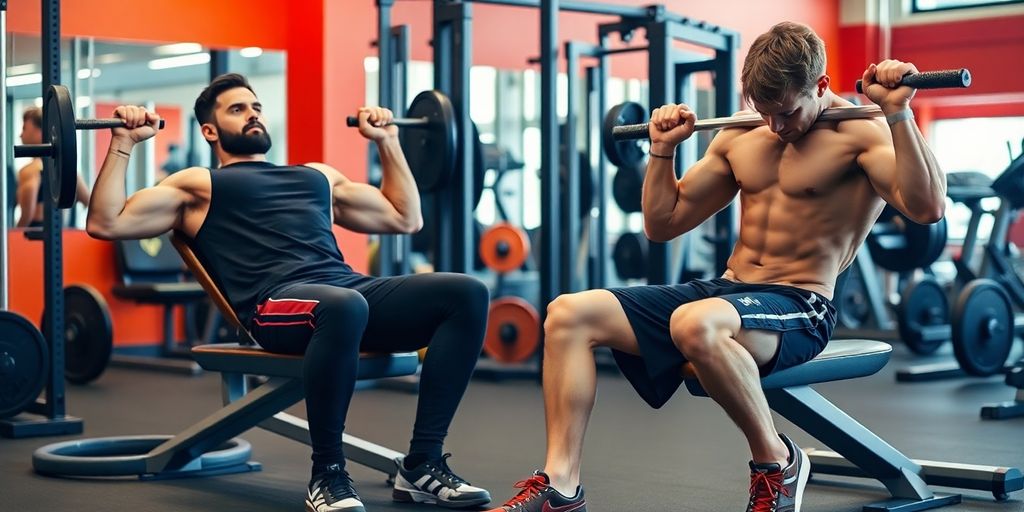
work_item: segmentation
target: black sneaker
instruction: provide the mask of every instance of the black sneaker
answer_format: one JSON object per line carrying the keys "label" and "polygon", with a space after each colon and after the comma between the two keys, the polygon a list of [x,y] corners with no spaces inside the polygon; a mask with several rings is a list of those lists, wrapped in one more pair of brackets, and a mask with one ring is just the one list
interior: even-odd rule
{"label": "black sneaker", "polygon": [[395,460],[398,470],[393,491],[393,500],[400,502],[436,504],[448,508],[476,507],[490,502],[491,498],[488,491],[471,485],[466,481],[453,473],[446,461],[452,454],[444,454],[440,461],[426,461],[411,470],[404,469],[404,460],[400,458]]}
{"label": "black sneaker", "polygon": [[306,506],[306,512],[365,512],[365,508],[353,487],[351,477],[337,464],[329,465],[327,471],[314,477],[309,485]]}
{"label": "black sneaker", "polygon": [[506,502],[502,507],[494,509],[487,512],[586,512],[586,506],[582,485],[577,490],[576,496],[568,497],[559,492],[551,486],[549,477],[541,471],[536,471],[532,478],[515,483],[515,487],[522,489],[517,495]]}
{"label": "black sneaker", "polygon": [[803,492],[809,477],[810,465],[803,451],[792,442],[787,436],[780,434],[790,452],[789,465],[782,469],[778,463],[762,464],[756,464],[750,461],[751,475],[750,498],[746,512],[800,512]]}

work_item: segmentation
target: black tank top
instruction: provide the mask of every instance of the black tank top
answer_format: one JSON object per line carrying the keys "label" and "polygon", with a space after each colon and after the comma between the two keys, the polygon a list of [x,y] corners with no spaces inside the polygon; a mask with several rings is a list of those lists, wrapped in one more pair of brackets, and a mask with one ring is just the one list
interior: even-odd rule
{"label": "black tank top", "polygon": [[285,286],[300,283],[328,283],[353,274],[353,270],[345,262],[331,230],[332,197],[328,180],[321,172],[306,166],[279,166],[265,162],[244,162],[211,170],[211,193],[209,210],[193,244],[195,252],[244,325],[248,326],[257,305]]}

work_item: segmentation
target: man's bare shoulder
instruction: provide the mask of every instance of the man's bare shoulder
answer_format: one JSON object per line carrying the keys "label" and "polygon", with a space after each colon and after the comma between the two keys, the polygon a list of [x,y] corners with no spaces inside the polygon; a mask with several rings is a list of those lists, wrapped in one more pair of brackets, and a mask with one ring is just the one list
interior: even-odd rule
{"label": "man's bare shoulder", "polygon": [[17,180],[19,184],[22,183],[28,183],[34,181],[41,181],[41,165],[37,160],[33,160],[32,162],[22,167],[18,172]]}
{"label": "man's bare shoulder", "polygon": [[157,186],[166,186],[186,190],[193,189],[202,184],[210,184],[210,172],[208,168],[204,167],[194,166],[178,171],[170,175],[159,183]]}

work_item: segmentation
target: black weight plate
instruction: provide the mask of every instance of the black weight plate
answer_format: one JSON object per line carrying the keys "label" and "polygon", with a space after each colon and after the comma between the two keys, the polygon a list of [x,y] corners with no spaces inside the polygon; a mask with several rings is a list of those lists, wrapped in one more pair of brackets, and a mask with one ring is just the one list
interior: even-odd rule
{"label": "black weight plate", "polygon": [[1014,316],[1012,304],[1006,291],[997,282],[987,279],[977,279],[968,283],[958,297],[952,313],[952,338],[955,356],[961,367],[968,374],[978,376],[988,376],[996,374],[1003,369],[1013,345],[1014,337]]}
{"label": "black weight plate", "polygon": [[900,337],[904,342],[914,353],[925,355],[935,352],[946,340],[925,339],[922,335],[922,328],[930,326],[949,324],[949,309],[948,300],[942,286],[933,279],[927,278],[906,287],[901,295],[901,299],[896,311],[896,316]]}
{"label": "black weight plate", "polygon": [[15,416],[36,400],[46,382],[48,359],[48,350],[42,335],[36,327],[23,317],[15,313],[7,311],[0,311],[0,419]]}
{"label": "black weight plate", "polygon": [[450,180],[456,164],[457,150],[457,137],[454,111],[449,99],[440,91],[430,90],[422,92],[415,97],[405,116],[409,118],[428,118],[431,124],[421,127],[405,127],[400,130],[400,142],[420,192],[432,192],[444,187]]}
{"label": "black weight plate", "polygon": [[43,115],[43,124],[50,137],[50,142],[53,146],[52,159],[48,162],[44,161],[48,175],[51,198],[59,209],[73,206],[76,196],[77,174],[77,145],[74,112],[74,103],[67,88],[60,85],[52,85],[46,92],[45,105]]}
{"label": "black weight plate", "polygon": [[648,139],[616,141],[612,134],[613,128],[617,126],[643,123],[649,119],[646,110],[641,104],[634,102],[625,102],[610,108],[604,119],[602,129],[602,143],[606,156],[612,164],[618,167],[636,167],[642,165],[646,158],[646,147],[649,143]]}
{"label": "black weight plate", "polygon": [[938,258],[945,247],[947,234],[945,218],[934,224],[921,225],[911,220],[892,207],[887,205],[883,210],[866,240],[874,262],[884,269],[896,272],[904,272],[928,266]]}
{"label": "black weight plate", "polygon": [[[108,305],[100,293],[87,285],[74,285],[64,288],[65,309],[65,365],[64,374],[67,381],[76,384],[86,384],[98,378],[105,370],[111,358],[113,337],[111,319]],[[45,331],[49,316],[44,312],[42,324]]]}
{"label": "black weight plate", "polygon": [[[483,143],[480,139],[480,135],[479,130],[476,124],[472,122],[472,131],[474,144],[473,149],[474,170],[473,175],[473,197],[470,210],[474,210],[479,205],[484,189],[484,181],[487,168],[485,164]],[[461,168],[461,162],[456,168]]]}
{"label": "black weight plate", "polygon": [[621,280],[640,279],[646,277],[648,242],[646,236],[640,233],[623,233],[616,241],[613,251],[613,260],[617,275]]}
{"label": "black weight plate", "polygon": [[621,167],[617,169],[612,181],[612,194],[616,203],[623,212],[628,213],[634,213],[642,211],[642,189],[645,170],[641,165],[634,167]]}
{"label": "black weight plate", "polygon": [[855,263],[849,267],[847,281],[838,297],[837,307],[839,324],[843,327],[849,329],[855,329],[864,326],[870,320],[871,309],[859,269]]}

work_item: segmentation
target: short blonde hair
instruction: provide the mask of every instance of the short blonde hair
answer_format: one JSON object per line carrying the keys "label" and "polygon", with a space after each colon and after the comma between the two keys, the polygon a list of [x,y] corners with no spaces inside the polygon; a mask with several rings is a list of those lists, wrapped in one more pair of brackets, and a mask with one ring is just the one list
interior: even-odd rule
{"label": "short blonde hair", "polygon": [[791,90],[809,94],[818,78],[824,73],[826,61],[825,46],[821,38],[807,25],[791,22],[783,22],[775,25],[768,31],[755,39],[744,61],[741,76],[743,96],[748,103],[767,104],[781,104]]}

